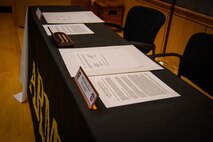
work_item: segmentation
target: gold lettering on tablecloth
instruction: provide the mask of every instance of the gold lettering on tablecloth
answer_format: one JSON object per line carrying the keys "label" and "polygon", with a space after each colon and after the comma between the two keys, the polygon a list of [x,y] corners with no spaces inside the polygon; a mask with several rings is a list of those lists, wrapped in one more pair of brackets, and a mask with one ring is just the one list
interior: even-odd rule
{"label": "gold lettering on tablecloth", "polygon": [[36,116],[37,120],[39,124],[38,126],[39,128],[39,133],[43,142],[61,142],[60,136],[59,136],[58,132],[57,123],[54,117],[52,119],[52,123],[50,126],[50,120],[51,120],[50,116],[49,107],[49,100],[47,95],[44,89],[43,81],[38,68],[37,69],[34,60],[33,62],[32,75],[30,81],[29,89],[32,96],[33,96],[32,100],[33,106]]}

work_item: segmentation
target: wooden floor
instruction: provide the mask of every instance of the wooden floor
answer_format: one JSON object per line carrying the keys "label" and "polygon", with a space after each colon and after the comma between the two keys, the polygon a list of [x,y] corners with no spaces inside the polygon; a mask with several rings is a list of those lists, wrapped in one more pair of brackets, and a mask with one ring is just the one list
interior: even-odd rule
{"label": "wooden floor", "polygon": [[31,115],[28,102],[22,103],[18,102],[13,96],[17,93],[21,92],[21,85],[19,81],[19,71],[21,50],[18,38],[18,34],[19,32],[19,37],[23,37],[20,28],[18,33],[16,28],[13,22],[11,13],[0,13],[0,69],[0,142],[35,142],[33,127]]}

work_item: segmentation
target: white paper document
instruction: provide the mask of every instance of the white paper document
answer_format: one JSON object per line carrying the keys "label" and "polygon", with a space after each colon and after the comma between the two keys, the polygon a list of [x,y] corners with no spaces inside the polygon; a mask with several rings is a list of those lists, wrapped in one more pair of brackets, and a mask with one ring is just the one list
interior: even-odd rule
{"label": "white paper document", "polygon": [[111,74],[122,73],[132,72],[145,71],[156,70],[163,69],[163,68],[154,62],[136,48],[135,46],[131,45],[122,45],[118,46],[108,46],[102,47],[80,48],[69,48],[59,49],[59,50],[67,68],[72,78],[73,77],[75,76],[80,66],[81,66],[88,76],[99,75]]}
{"label": "white paper document", "polygon": [[104,21],[97,16],[91,11],[81,11],[77,12],[44,12],[42,13],[44,17],[48,24],[49,23],[103,23]]}
{"label": "white paper document", "polygon": [[48,28],[48,26],[53,33],[58,32],[62,32],[67,34],[68,35],[72,35],[87,34],[94,34],[94,32],[88,28],[85,24],[59,24],[55,25],[43,25],[44,28],[48,36],[49,35],[50,37],[51,33]]}
{"label": "white paper document", "polygon": [[99,76],[95,76],[89,77],[90,80],[95,87],[98,93],[100,98],[104,104],[107,108],[132,104],[162,99],[181,96],[154,75],[150,72],[138,72],[136,73],[132,73],[118,74]]}

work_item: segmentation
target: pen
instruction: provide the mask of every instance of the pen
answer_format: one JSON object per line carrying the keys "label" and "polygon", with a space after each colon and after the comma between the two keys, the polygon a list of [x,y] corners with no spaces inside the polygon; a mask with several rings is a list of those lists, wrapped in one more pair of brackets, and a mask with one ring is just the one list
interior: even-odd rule
{"label": "pen", "polygon": [[60,38],[62,43],[65,42],[62,36],[63,36],[63,33],[61,37],[61,34],[58,34],[59,38]]}
{"label": "pen", "polygon": [[70,42],[69,41],[67,38],[63,33],[62,35],[66,41],[66,42]]}

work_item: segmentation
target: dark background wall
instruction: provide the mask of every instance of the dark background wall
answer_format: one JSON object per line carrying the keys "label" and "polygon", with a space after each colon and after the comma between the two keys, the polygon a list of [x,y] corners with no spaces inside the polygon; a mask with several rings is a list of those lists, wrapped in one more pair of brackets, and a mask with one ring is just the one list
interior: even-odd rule
{"label": "dark background wall", "polygon": [[[201,13],[202,14],[204,14],[209,16],[213,16],[213,0],[176,0],[176,5],[190,10]],[[173,0],[161,0],[168,3],[172,3]]]}

